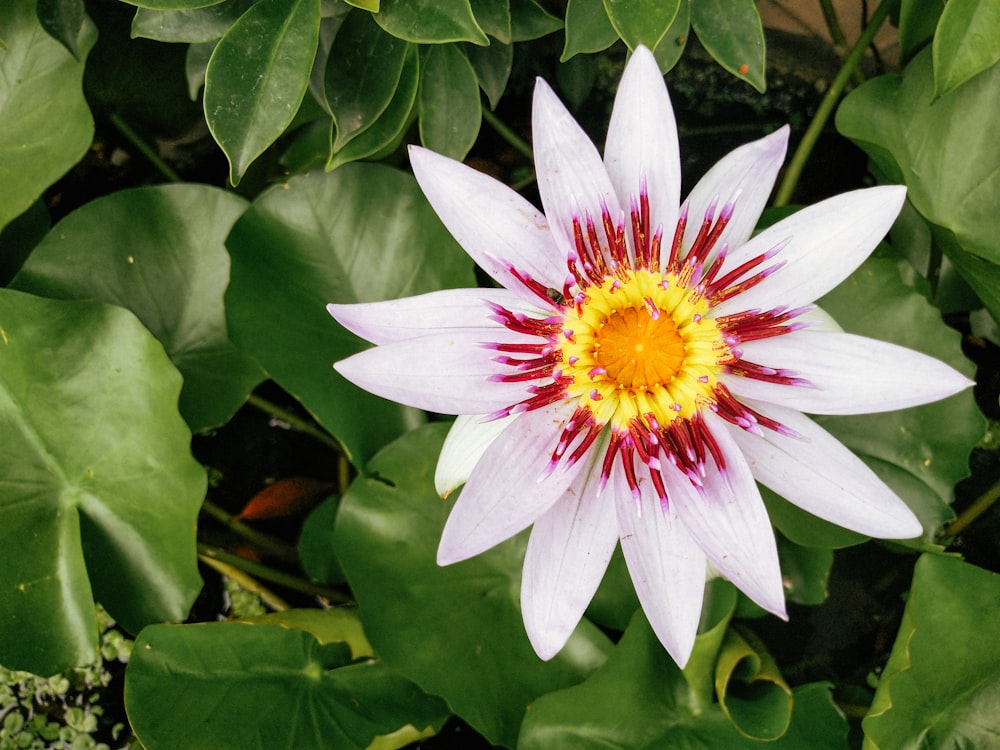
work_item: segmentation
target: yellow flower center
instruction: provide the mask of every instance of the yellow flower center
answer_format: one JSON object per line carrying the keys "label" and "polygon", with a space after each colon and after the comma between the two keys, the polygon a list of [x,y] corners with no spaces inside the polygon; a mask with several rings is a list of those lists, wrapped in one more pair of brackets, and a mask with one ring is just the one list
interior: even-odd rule
{"label": "yellow flower center", "polygon": [[558,344],[561,375],[573,379],[566,392],[591,411],[597,421],[625,430],[633,419],[640,418],[655,430],[655,424],[665,427],[676,418],[691,418],[699,408],[713,401],[712,393],[722,366],[734,360],[715,321],[709,317],[709,303],[694,290],[688,288],[681,276],[638,270],[607,278],[602,285],[587,287],[585,300],[574,307],[567,307]]}

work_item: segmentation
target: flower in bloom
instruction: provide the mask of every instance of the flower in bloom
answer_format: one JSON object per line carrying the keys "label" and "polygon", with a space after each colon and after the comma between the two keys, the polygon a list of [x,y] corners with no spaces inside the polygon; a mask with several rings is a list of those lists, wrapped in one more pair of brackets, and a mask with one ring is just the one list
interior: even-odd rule
{"label": "flower in bloom", "polygon": [[891,226],[905,198],[902,186],[877,187],[848,193],[812,206],[751,237],[786,151],[787,128],[737,149],[714,166],[682,203],[676,127],[666,88],[651,52],[640,47],[626,67],[614,105],[603,158],[548,86],[537,82],[532,122],[537,178],[544,214],[499,182],[423,148],[411,149],[412,168],[429,201],[455,238],[501,288],[442,291],[395,301],[329,307],[341,324],[378,346],[335,364],[340,374],[375,394],[434,412],[459,414],[440,456],[436,481],[442,495],[464,483],[441,537],[437,562],[446,565],[470,558],[532,525],[523,568],[521,602],[526,631],[538,655],[549,659],[561,649],[580,620],[619,542],[641,605],[663,646],[681,666],[690,656],[700,617],[706,574],[722,574],[765,610],[786,617],[775,539],[756,482],[763,483],[810,513],[866,535],[902,539],[920,536],[922,527],[909,508],[856,457],[804,414],[850,414],[893,410],[943,398],[971,385],[965,377],[935,359],[895,345],[848,334],[810,304],[854,271]]}

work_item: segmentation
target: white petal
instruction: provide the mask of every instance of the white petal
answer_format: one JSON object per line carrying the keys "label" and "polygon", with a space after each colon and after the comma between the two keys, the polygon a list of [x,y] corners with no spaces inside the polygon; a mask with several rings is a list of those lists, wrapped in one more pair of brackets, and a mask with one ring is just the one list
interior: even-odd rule
{"label": "white petal", "polygon": [[[602,226],[601,198],[605,201],[613,220],[617,222],[620,209],[618,200],[601,158],[592,142],[544,80],[538,79],[534,92],[532,116],[533,142],[537,180],[542,203],[552,231],[565,255],[574,249],[572,219],[577,216],[583,223],[588,211],[598,227]],[[563,278],[567,272],[563,261]],[[562,282],[555,288],[562,289]]]}
{"label": "white petal", "polygon": [[489,381],[488,377],[510,370],[492,360],[497,352],[482,347],[482,342],[523,341],[529,339],[497,326],[493,331],[467,330],[447,331],[379,346],[364,351],[336,363],[334,367],[345,378],[376,395],[414,407],[445,414],[489,414],[528,398],[525,384]]}
{"label": "white petal", "polygon": [[813,515],[865,535],[889,539],[908,539],[922,535],[922,526],[911,510],[859,459],[835,438],[801,413],[771,405],[753,403],[748,405],[798,433],[800,437],[790,437],[765,429],[760,437],[730,425],[730,431],[746,458],[751,470],[758,481]]}
{"label": "white petal", "polygon": [[526,632],[537,654],[544,660],[550,659],[561,650],[577,625],[601,582],[618,540],[614,500],[608,493],[598,497],[599,471],[583,470],[556,503],[537,519],[531,532],[524,561],[521,594],[521,605]]}
{"label": "white petal", "polygon": [[417,180],[430,203],[449,231],[479,266],[505,287],[521,293],[527,293],[522,285],[508,272],[508,263],[527,273],[545,286],[561,289],[566,271],[564,254],[555,244],[545,218],[535,207],[504,184],[463,164],[423,148],[410,146],[410,162]]}
{"label": "white petal", "polygon": [[690,247],[701,226],[706,210],[713,200],[718,200],[717,212],[729,201],[738,195],[735,212],[716,244],[728,243],[730,250],[737,248],[749,238],[766,204],[786,153],[789,129],[785,126],[765,137],[739,147],[725,156],[705,174],[688,196],[689,212],[684,247]]}
{"label": "white petal", "polygon": [[466,482],[472,471],[487,449],[519,414],[483,422],[482,416],[458,415],[449,431],[441,450],[435,472],[435,488],[439,495],[446,497],[453,491]]}
{"label": "white petal", "polygon": [[803,209],[761,232],[743,246],[731,250],[719,276],[787,241],[787,245],[765,265],[783,264],[778,270],[753,287],[728,300],[717,308],[718,314],[727,314],[754,309],[768,310],[780,305],[796,307],[810,303],[838,285],[867,258],[892,225],[902,206],[906,188],[898,186],[879,186],[842,194]]}
{"label": "white petal", "polygon": [[609,175],[622,207],[629,207],[631,195],[638,196],[641,183],[645,181],[650,202],[652,231],[662,226],[666,243],[670,242],[677,220],[680,197],[681,171],[675,118],[662,74],[652,53],[646,47],[638,47],[628,62],[619,85],[608,129],[604,160]]}
{"label": "white petal", "polygon": [[972,381],[939,360],[904,347],[877,340],[845,333],[802,330],[790,334],[746,343],[740,346],[744,360],[776,369],[786,369],[807,380],[812,386],[783,385],[763,382],[749,377],[726,375],[722,380],[735,396],[765,401],[813,414],[854,414],[890,411],[939,400],[973,385]]}
{"label": "white petal", "polygon": [[443,530],[437,557],[438,564],[446,565],[470,558],[513,536],[531,524],[563,495],[586,463],[581,460],[568,471],[557,470],[547,476],[546,471],[552,451],[573,410],[550,408],[523,413],[488,447],[459,495]]}
{"label": "white petal", "polygon": [[699,491],[671,464],[664,462],[664,473],[671,502],[684,526],[718,570],[760,606],[782,618],[786,617],[781,575],[772,528],[757,486],[744,458],[721,418],[706,412],[705,418],[726,462],[725,477],[710,459],[707,465],[703,488]]}
{"label": "white petal", "polygon": [[642,608],[653,630],[664,647],[682,669],[688,661],[696,637],[702,606],[707,568],[706,557],[680,521],[673,506],[663,509],[648,479],[640,480],[640,497],[638,504],[632,497],[620,467],[616,466],[611,478],[617,509],[617,520],[623,553]]}
{"label": "white petal", "polygon": [[495,328],[497,324],[489,319],[493,312],[484,304],[484,300],[489,300],[514,311],[534,313],[534,317],[543,317],[548,313],[536,309],[526,310],[523,295],[503,289],[448,289],[406,298],[369,303],[347,304],[328,304],[327,311],[344,327],[372,343],[383,344],[424,336],[442,329],[479,328]]}

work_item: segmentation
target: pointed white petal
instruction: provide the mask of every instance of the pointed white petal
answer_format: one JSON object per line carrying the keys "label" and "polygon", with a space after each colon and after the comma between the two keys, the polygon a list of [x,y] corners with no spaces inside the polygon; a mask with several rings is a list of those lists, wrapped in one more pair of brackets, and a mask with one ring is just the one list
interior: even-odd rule
{"label": "pointed white petal", "polygon": [[434,477],[436,491],[443,497],[447,497],[450,493],[466,482],[472,471],[487,449],[519,414],[515,414],[504,418],[484,422],[482,416],[459,415],[449,431],[440,453]]}
{"label": "pointed white petal", "polygon": [[493,331],[463,330],[447,331],[375,347],[335,363],[334,367],[345,378],[376,395],[414,407],[445,414],[488,414],[521,401],[528,397],[525,384],[489,381],[488,377],[510,370],[492,360],[498,353],[483,347],[482,342],[520,341],[531,340],[497,326]]}
{"label": "pointed white petal", "polygon": [[411,166],[423,192],[449,231],[479,266],[505,287],[526,294],[524,287],[509,273],[508,264],[512,264],[546,286],[561,289],[565,275],[565,255],[555,245],[544,216],[531,204],[502,183],[463,164],[423,148],[410,146]]}
{"label": "pointed white petal", "polygon": [[621,469],[617,465],[612,473],[609,489],[615,494],[617,519],[623,553],[642,608],[653,630],[664,647],[682,669],[690,656],[697,633],[702,606],[707,568],[706,557],[680,521],[673,506],[663,509],[648,479],[641,480],[639,502],[634,501]]}
{"label": "pointed white petal", "polygon": [[446,565],[470,558],[513,536],[531,524],[565,493],[585,464],[582,460],[568,471],[558,470],[546,475],[550,456],[573,410],[550,407],[522,414],[488,447],[459,495],[443,530],[437,557],[438,564]]}
{"label": "pointed white petal", "polygon": [[705,418],[726,463],[725,476],[710,459],[707,465],[703,488],[699,491],[673,466],[665,462],[664,471],[671,502],[684,526],[718,570],[760,606],[782,618],[786,618],[782,581],[775,541],[769,518],[749,467],[721,418],[706,412]]}
{"label": "pointed white petal", "polygon": [[701,226],[706,210],[713,200],[718,200],[717,212],[729,201],[738,195],[735,212],[716,244],[728,243],[730,251],[745,243],[750,236],[766,204],[785,155],[790,128],[785,126],[765,137],[739,147],[724,157],[705,174],[688,196],[689,210],[684,248],[690,247]]}
{"label": "pointed white petal", "polygon": [[[588,211],[598,227],[602,226],[601,198],[604,199],[614,221],[618,220],[620,208],[618,200],[601,158],[592,142],[548,85],[538,78],[534,93],[532,115],[533,142],[537,181],[543,205],[550,227],[565,255],[574,249],[572,221],[575,215],[583,222]],[[564,260],[562,275],[566,274]],[[562,289],[562,282],[555,288]]]}
{"label": "pointed white petal", "polygon": [[599,471],[582,470],[565,493],[534,524],[525,555],[521,593],[521,605],[526,632],[537,654],[544,660],[550,659],[562,649],[583,615],[604,575],[618,539],[614,501],[609,494],[598,495]]}
{"label": "pointed white petal", "polygon": [[838,285],[867,258],[892,225],[902,206],[906,188],[899,186],[879,186],[842,194],[803,209],[763,231],[741,247],[732,249],[720,273],[723,274],[787,241],[787,245],[764,266],[783,264],[778,270],[758,284],[728,300],[716,309],[722,315],[753,309],[767,310],[782,304],[793,308],[812,302]]}
{"label": "pointed white petal", "polygon": [[766,401],[813,414],[854,414],[890,411],[939,400],[973,385],[972,381],[939,360],[904,347],[851,334],[806,330],[748,343],[740,346],[744,360],[776,369],[788,369],[812,385],[802,386],[767,383],[748,377],[728,375],[722,380],[735,396]]}
{"label": "pointed white petal", "polygon": [[791,437],[764,429],[760,437],[730,425],[730,431],[758,481],[813,515],[865,535],[889,539],[909,539],[922,535],[922,526],[911,510],[859,459],[835,438],[807,417],[796,411],[766,404],[750,403],[751,407],[796,432],[801,437]]}
{"label": "pointed white petal", "polygon": [[638,196],[641,183],[645,181],[650,202],[651,230],[662,227],[666,243],[670,242],[678,216],[681,177],[676,125],[674,115],[663,77],[652,53],[646,47],[638,47],[628,62],[619,85],[608,129],[604,160],[610,178],[623,208],[629,207],[631,195]]}
{"label": "pointed white petal", "polygon": [[448,289],[406,298],[369,303],[327,305],[328,312],[344,327],[372,343],[383,344],[424,336],[444,329],[467,328],[489,329],[496,328],[497,324],[489,319],[492,312],[483,302],[489,300],[513,311],[529,312],[535,317],[543,317],[548,313],[535,309],[526,309],[523,295],[503,289]]}

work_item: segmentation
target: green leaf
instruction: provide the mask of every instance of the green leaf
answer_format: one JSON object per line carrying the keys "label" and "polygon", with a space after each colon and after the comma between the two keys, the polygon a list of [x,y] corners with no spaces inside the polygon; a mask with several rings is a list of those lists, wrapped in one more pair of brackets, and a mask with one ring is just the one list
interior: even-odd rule
{"label": "green leaf", "polygon": [[50,228],[50,218],[49,213],[43,201],[39,200],[32,204],[29,209],[20,215],[0,231],[0,287],[6,287],[20,269],[32,251],[47,233]]}
{"label": "green leaf", "polygon": [[[852,416],[821,417],[816,420],[864,460],[907,502],[924,524],[927,543],[950,515],[954,484],[968,473],[968,456],[986,429],[970,390],[935,403],[895,412]],[[872,258],[835,290],[817,302],[846,330],[908,347],[938,358],[971,377],[974,368],[961,352],[959,334],[942,323],[939,313],[919,292],[902,281],[895,261]]]}
{"label": "green leaf", "polygon": [[195,44],[213,41],[223,36],[253,4],[253,0],[225,0],[224,2],[204,8],[170,11],[157,11],[139,8],[133,20],[131,32],[133,37],[142,37],[165,42],[183,42]]}
{"label": "green leaf", "polygon": [[207,66],[216,45],[215,41],[198,44],[190,44],[185,55],[185,75],[188,85],[188,95],[192,102],[197,101],[199,92],[204,85]]}
{"label": "green leaf", "polygon": [[827,586],[834,556],[831,548],[808,547],[796,544],[778,534],[777,540],[779,557],[786,597],[789,601],[806,605],[820,605],[826,600],[828,592]]}
{"label": "green leaf", "polygon": [[915,54],[926,44],[931,41],[945,4],[945,0],[901,0],[899,14],[898,32],[900,47],[900,55],[902,63],[908,63]]}
{"label": "green leaf", "polygon": [[364,348],[360,341],[333,321],[324,307],[331,302],[348,303],[396,298],[448,287],[475,285],[471,262],[437,218],[411,176],[384,166],[354,163],[330,172],[296,177],[263,193],[236,223],[225,243],[232,257],[231,282],[225,296],[230,334],[239,347],[253,356],[284,389],[297,396],[328,430],[340,439],[357,466],[402,432],[422,422],[420,413],[367,394],[346,381],[331,368],[334,362]]}
{"label": "green leaf", "polygon": [[534,653],[525,634],[519,607],[519,583],[526,536],[522,535],[468,561],[442,568],[435,563],[436,546],[450,505],[436,495],[431,477],[448,425],[432,424],[403,436],[375,457],[368,467],[374,478],[358,478],[343,499],[335,530],[336,551],[359,604],[368,638],[385,662],[419,684],[426,691],[443,697],[454,711],[495,744],[513,747],[524,712],[540,695],[580,681],[604,661],[610,642],[585,619],[562,652],[549,662],[542,662]]}
{"label": "green leaf", "polygon": [[512,67],[513,59],[513,45],[492,41],[488,48],[469,44],[464,45],[462,49],[472,66],[479,84],[489,100],[491,109],[495,109],[505,91]]}
{"label": "green leaf", "polygon": [[505,45],[509,45],[511,41],[511,16],[509,0],[471,0],[471,7],[477,22],[484,32]]}
{"label": "green leaf", "polygon": [[641,44],[652,50],[657,46],[674,20],[680,4],[680,0],[603,0],[604,9],[618,35],[632,51]]}
{"label": "green leaf", "polygon": [[943,96],[976,75],[1000,61],[1000,7],[994,0],[950,0],[946,4],[933,39],[932,50],[936,96]]}
{"label": "green leaf", "polygon": [[195,9],[203,8],[219,4],[227,0],[121,0],[121,1],[141,8],[158,11],[171,11]]}
{"label": "green leaf", "polygon": [[754,0],[697,0],[690,3],[691,24],[704,47],[719,64],[729,72],[745,80],[759,92],[764,93],[766,89],[765,70],[765,42],[761,20]]}
{"label": "green leaf", "polygon": [[333,539],[334,519],[341,500],[338,496],[326,500],[314,509],[304,521],[297,545],[298,556],[304,572],[313,580],[328,585],[340,585],[346,580],[334,550]]}
{"label": "green leaf", "polygon": [[229,230],[249,204],[234,194],[204,185],[178,184],[121,191],[88,203],[62,220],[40,243],[12,284],[14,288],[49,297],[68,299],[95,299],[130,309],[160,341],[185,379],[179,406],[192,431],[197,432],[223,424],[234,414],[263,376],[258,366],[230,343],[226,328],[223,297],[229,278],[229,258],[223,245]]}
{"label": "green leaf", "polygon": [[129,311],[99,303],[55,301],[0,289],[0,492],[0,566],[4,582],[0,589],[0,664],[47,675],[94,660],[99,639],[94,603],[95,598],[131,633],[152,622],[183,619],[202,585],[196,567],[195,524],[206,486],[205,470],[190,456],[190,433],[175,409],[181,379],[158,343]]}
{"label": "green leaf", "polygon": [[682,0],[673,22],[661,41],[653,51],[661,72],[665,73],[676,65],[683,53],[690,35],[690,5],[689,0]]}
{"label": "green leaf", "polygon": [[433,0],[382,0],[379,11],[374,17],[378,24],[389,34],[409,42],[431,44],[466,41],[482,45],[488,44],[489,40],[474,16],[469,0],[453,0],[443,3]]}
{"label": "green leaf", "polygon": [[[579,685],[540,697],[533,705],[524,722],[517,747],[522,750],[613,750],[694,748],[757,749],[761,744],[740,734],[717,705],[695,707],[680,671],[662,647],[640,611],[605,665]],[[782,738],[766,745],[777,750],[845,750],[847,724],[832,701],[828,684],[810,684],[795,689],[791,728]]]}
{"label": "green leaf", "polygon": [[349,664],[350,652],[340,643],[321,644],[310,632],[273,624],[233,622],[174,626],[153,626],[143,631],[136,642],[126,675],[125,704],[133,730],[147,750],[183,748],[187,750],[325,750],[330,747],[364,750],[375,738],[409,725],[441,727],[448,714],[439,699],[426,695],[381,663],[372,659]]}
{"label": "green leaf", "polygon": [[[329,171],[348,162],[372,157],[400,142],[413,119],[420,77],[418,53],[416,47],[411,47],[406,57],[398,85],[392,100],[376,121],[355,137],[326,160],[326,167]],[[330,133],[332,137],[335,126],[331,124]]]}
{"label": "green leaf", "polygon": [[457,45],[440,45],[429,49],[423,62],[419,98],[419,128],[422,144],[428,148],[461,161],[472,147],[478,135],[481,123],[481,110],[479,88],[476,74],[468,60]]}
{"label": "green leaf", "polygon": [[747,633],[746,637],[729,628],[722,646],[715,669],[715,687],[720,706],[741,734],[755,740],[772,741],[783,736],[790,726],[793,700],[792,691],[782,677],[773,658],[759,641]]}
{"label": "green leaf", "polygon": [[[293,630],[301,630],[309,633],[322,645],[333,643],[344,643],[349,647],[352,660],[358,660],[375,655],[365,635],[357,609],[339,608],[324,609],[308,608],[306,609],[292,609],[250,617],[241,618],[240,621],[261,624],[275,624]],[[332,531],[332,515],[330,519]]]}
{"label": "green leaf", "polygon": [[1000,264],[1000,213],[996,209],[1000,202],[1000,140],[981,123],[990,122],[1000,107],[1000,65],[995,65],[935,102],[931,50],[924,50],[908,65],[902,76],[886,75],[870,80],[851,93],[840,106],[836,116],[837,129],[865,150],[883,174],[905,181],[910,202],[929,222],[953,233],[962,250]]}
{"label": "green leaf", "polygon": [[206,118],[210,130],[229,160],[231,183],[237,184],[248,167],[282,133],[292,120],[304,97],[317,48],[320,17],[319,0],[260,0],[235,23],[216,46],[207,68],[204,101]]}
{"label": "green leaf", "polygon": [[61,43],[50,36],[39,22],[32,0],[7,0],[0,3],[0,33],[7,48],[0,50],[0,156],[0,229],[31,206],[46,188],[62,176],[86,153],[93,137],[93,121],[81,88],[84,60],[96,38],[95,26],[87,19],[76,43],[80,60],[76,59]]}
{"label": "green leaf", "polygon": [[47,33],[62,44],[77,60],[81,59],[79,41],[87,17],[83,0],[38,0],[36,12],[40,23]]}
{"label": "green leaf", "polygon": [[560,61],[565,62],[577,54],[600,52],[614,44],[618,40],[619,35],[608,16],[603,0],[569,0],[566,11],[565,26],[565,41]]}
{"label": "green leaf", "polygon": [[926,554],[918,560],[899,631],[869,712],[863,722],[866,749],[873,750],[902,750],[906,748],[985,748],[994,746],[1000,731],[1000,717],[995,709],[1000,703],[1000,640],[992,636],[992,627],[1000,618],[1000,576],[952,558]]}
{"label": "green leaf", "polygon": [[533,0],[510,0],[511,22],[511,41],[515,42],[528,41],[536,39],[564,28],[562,20],[549,13]]}
{"label": "green leaf", "polygon": [[399,86],[402,73],[411,45],[383,32],[366,12],[354,11],[347,16],[336,35],[326,64],[325,83],[325,98],[336,125],[336,137],[333,144],[333,151],[338,151],[353,138],[371,126],[388,107]]}

